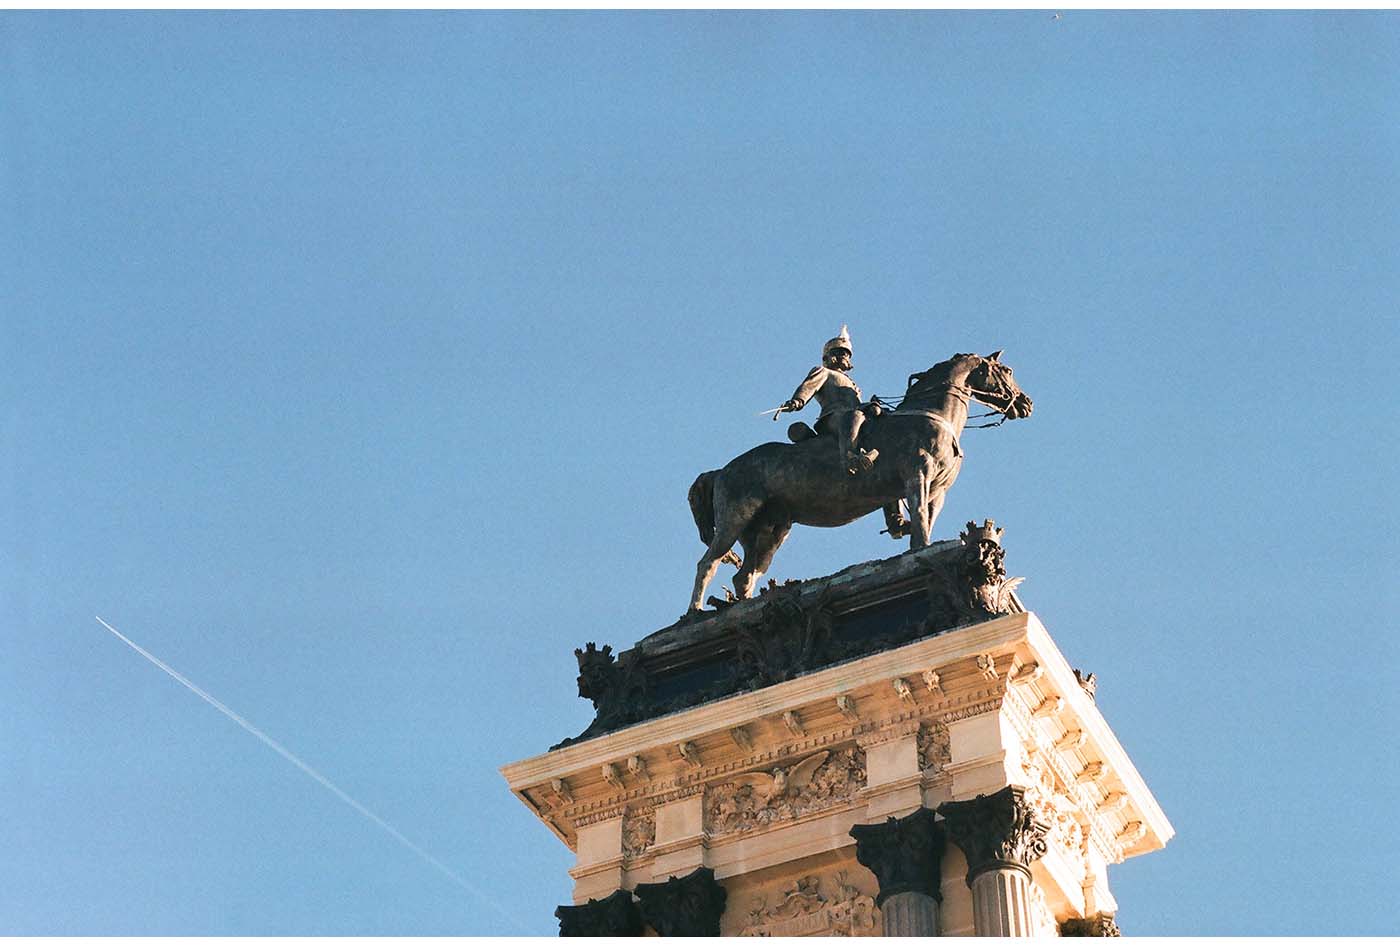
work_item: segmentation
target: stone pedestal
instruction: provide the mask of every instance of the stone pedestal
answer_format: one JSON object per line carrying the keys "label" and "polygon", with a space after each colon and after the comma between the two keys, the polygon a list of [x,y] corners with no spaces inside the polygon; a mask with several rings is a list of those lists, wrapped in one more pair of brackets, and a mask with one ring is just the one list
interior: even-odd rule
{"label": "stone pedestal", "polygon": [[1108,865],[1162,848],[1173,830],[1085,688],[1040,623],[1013,595],[970,597],[959,586],[966,546],[945,543],[793,586],[651,635],[622,655],[590,645],[579,651],[581,693],[594,700],[598,718],[580,737],[502,769],[511,789],[575,855],[572,902],[559,911],[562,931],[631,929],[633,908],[646,931],[664,935],[1073,935],[1113,928],[1118,907],[1108,887]]}

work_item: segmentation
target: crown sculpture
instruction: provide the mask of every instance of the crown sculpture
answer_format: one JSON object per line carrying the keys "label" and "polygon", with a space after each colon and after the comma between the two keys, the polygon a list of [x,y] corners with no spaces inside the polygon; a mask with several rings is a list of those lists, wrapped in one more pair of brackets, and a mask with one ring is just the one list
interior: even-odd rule
{"label": "crown sculpture", "polygon": [[[1000,355],[959,354],[908,377],[906,391],[893,403],[864,397],[852,377],[852,337],[844,325],[787,401],[770,411],[774,420],[818,402],[815,423],[792,422],[785,442],[766,442],[695,478],[687,497],[703,547],[685,614],[626,649],[591,641],[575,651],[578,695],[593,705],[593,721],[578,735],[502,770],[512,790],[575,854],[572,899],[554,913],[564,936],[1017,935],[1117,935],[1116,904],[1107,888],[1106,865],[1162,847],[1173,831],[1093,702],[1098,678],[1070,667],[1035,616],[1023,608],[1005,568],[1004,530],[990,519],[968,522],[956,539],[932,540],[934,524],[963,463],[962,431],[1030,416],[1033,406]],[[908,540],[908,550],[820,577],[759,585],[793,526],[839,527],[879,510],[891,538]],[[705,595],[721,564],[737,569],[723,599]],[[970,418],[973,400],[992,410]]]}

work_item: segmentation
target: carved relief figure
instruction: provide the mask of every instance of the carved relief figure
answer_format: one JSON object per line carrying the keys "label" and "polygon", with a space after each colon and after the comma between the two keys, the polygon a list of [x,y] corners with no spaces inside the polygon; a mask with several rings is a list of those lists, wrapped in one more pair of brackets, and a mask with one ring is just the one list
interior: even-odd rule
{"label": "carved relief figure", "polygon": [[1033,406],[997,353],[987,356],[961,354],[912,376],[898,409],[867,420],[859,433],[871,457],[878,456],[870,470],[854,477],[830,461],[830,444],[819,437],[793,444],[767,443],[750,450],[717,471],[702,473],[692,485],[688,498],[701,539],[708,547],[699,560],[689,608],[699,612],[705,591],[721,560],[739,543],[743,549],[743,562],[733,580],[736,597],[747,598],[795,523],[833,528],[903,499],[909,507],[911,550],[928,546],[934,522],[963,462],[959,438],[967,420],[969,402],[975,398],[1011,419],[1029,416]]}
{"label": "carved relief figure", "polygon": [[653,810],[641,814],[628,816],[623,820],[622,845],[623,854],[630,859],[644,854],[655,842],[655,816]]}
{"label": "carved relief figure", "polygon": [[923,725],[919,728],[916,738],[921,768],[939,773],[951,760],[950,736],[947,726],[941,722],[934,721]]}
{"label": "carved relief figure", "polygon": [[809,756],[792,765],[738,775],[707,790],[705,810],[707,830],[713,835],[746,831],[835,805],[853,796],[865,784],[864,757],[860,749],[850,748],[833,753],[825,751]]}
{"label": "carved relief figure", "polygon": [[765,894],[756,896],[739,935],[767,937],[810,935],[844,936],[877,935],[878,913],[873,897],[863,894],[848,881],[844,870],[829,878],[821,879],[814,875],[802,876],[784,889],[771,907]]}

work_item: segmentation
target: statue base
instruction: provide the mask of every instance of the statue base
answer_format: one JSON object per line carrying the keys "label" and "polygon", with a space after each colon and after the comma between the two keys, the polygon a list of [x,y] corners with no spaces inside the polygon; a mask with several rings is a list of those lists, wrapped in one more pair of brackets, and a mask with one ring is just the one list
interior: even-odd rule
{"label": "statue base", "polygon": [[963,540],[861,566],[730,608],[713,618],[660,631],[614,661],[608,649],[580,651],[580,690],[599,704],[599,721],[576,741],[501,769],[511,789],[577,856],[566,930],[622,935],[644,926],[669,935],[1100,935],[1116,932],[1107,866],[1163,847],[1174,831],[1094,703],[1091,679],[1082,683],[1034,614],[1022,610],[1003,575],[968,575],[967,563],[986,560],[984,540],[974,533]]}

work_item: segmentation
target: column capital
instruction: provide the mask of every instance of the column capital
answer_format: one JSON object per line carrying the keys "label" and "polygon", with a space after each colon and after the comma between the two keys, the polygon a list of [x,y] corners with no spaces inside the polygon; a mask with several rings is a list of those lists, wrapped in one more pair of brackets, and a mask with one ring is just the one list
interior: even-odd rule
{"label": "column capital", "polygon": [[1067,919],[1060,924],[1059,930],[1062,937],[1078,936],[1083,937],[1120,937],[1121,933],[1112,914],[1099,913],[1088,917]]}
{"label": "column capital", "polygon": [[720,920],[725,908],[727,893],[724,887],[717,881],[711,868],[700,867],[683,877],[670,877],[666,882],[638,884],[635,891],[640,901],[640,915],[660,936],[720,936]]}
{"label": "column capital", "polygon": [[642,932],[642,923],[630,891],[620,889],[602,900],[590,898],[585,905],[562,905],[557,908],[554,915],[559,921],[561,937],[580,936],[640,936]]}
{"label": "column capital", "polygon": [[890,817],[882,823],[852,826],[850,836],[856,839],[856,859],[875,874],[879,883],[878,905],[883,905],[886,898],[899,893],[918,892],[940,901],[941,858],[945,843],[943,829],[936,824],[934,810],[921,808],[902,818]]}
{"label": "column capital", "polygon": [[1029,875],[1029,865],[1046,853],[1049,826],[1039,821],[1025,798],[1025,789],[1019,786],[1007,786],[991,795],[979,795],[973,800],[945,802],[936,809],[943,816],[949,836],[962,849],[969,866],[967,881],[969,887],[976,876],[988,870],[1002,868],[1018,869]]}

